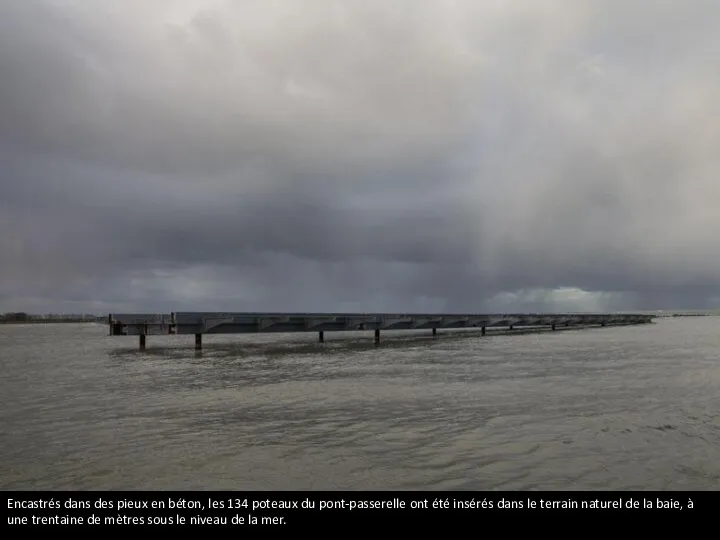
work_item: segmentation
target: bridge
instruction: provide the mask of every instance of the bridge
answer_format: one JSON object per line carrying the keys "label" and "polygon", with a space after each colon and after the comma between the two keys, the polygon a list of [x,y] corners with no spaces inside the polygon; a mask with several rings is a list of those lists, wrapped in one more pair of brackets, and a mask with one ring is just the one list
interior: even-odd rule
{"label": "bridge", "polygon": [[241,312],[234,313],[216,312],[174,312],[166,313],[108,314],[108,323],[111,336],[139,336],[140,350],[145,349],[147,335],[174,335],[193,334],[195,338],[195,350],[202,350],[202,334],[290,333],[297,332],[318,332],[319,342],[324,342],[324,333],[335,331],[365,331],[374,330],[375,344],[380,344],[380,331],[405,330],[430,330],[435,338],[439,329],[457,329],[478,328],[481,335],[486,335],[487,328],[506,328],[509,332],[517,328],[558,330],[582,327],[582,328],[644,324],[652,322],[654,315],[648,314],[608,313],[524,314],[418,314],[362,313],[283,313]]}

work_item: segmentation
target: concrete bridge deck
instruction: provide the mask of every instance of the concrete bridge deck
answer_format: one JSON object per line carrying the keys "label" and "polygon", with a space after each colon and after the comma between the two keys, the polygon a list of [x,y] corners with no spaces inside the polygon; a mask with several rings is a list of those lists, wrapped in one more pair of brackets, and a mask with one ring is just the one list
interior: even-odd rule
{"label": "concrete bridge deck", "polygon": [[146,335],[157,335],[195,334],[195,349],[201,349],[202,334],[216,334],[318,332],[320,342],[324,342],[324,331],[352,331],[375,330],[375,344],[380,343],[380,330],[431,330],[434,337],[439,329],[479,328],[484,336],[487,328],[513,328],[547,327],[553,330],[561,328],[644,324],[652,322],[654,315],[617,313],[515,314],[403,314],[381,313],[283,313],[241,312],[234,313],[220,312],[174,312],[163,314],[142,313],[132,314],[109,314],[108,321],[111,336],[140,335],[140,348],[145,349]]}

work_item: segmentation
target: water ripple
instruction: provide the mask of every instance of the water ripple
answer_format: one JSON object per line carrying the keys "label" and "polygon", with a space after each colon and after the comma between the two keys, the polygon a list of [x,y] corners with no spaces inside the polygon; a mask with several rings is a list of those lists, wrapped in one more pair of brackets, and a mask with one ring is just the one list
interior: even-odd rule
{"label": "water ripple", "polygon": [[371,334],[326,334],[326,344],[317,344],[313,335],[208,336],[199,354],[180,336],[151,336],[146,351],[138,351],[122,338],[108,338],[104,327],[92,325],[0,325],[0,369],[0,487],[6,489],[323,489],[540,490],[715,489],[720,478],[720,421],[715,411],[720,388],[720,318],[664,319],[648,326],[534,335],[480,337],[471,333],[442,334],[439,339],[401,334],[374,348]]}

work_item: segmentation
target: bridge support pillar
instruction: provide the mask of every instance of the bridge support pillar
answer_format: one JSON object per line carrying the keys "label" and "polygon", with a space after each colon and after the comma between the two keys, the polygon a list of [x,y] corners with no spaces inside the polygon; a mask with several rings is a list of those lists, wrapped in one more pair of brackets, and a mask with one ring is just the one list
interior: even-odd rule
{"label": "bridge support pillar", "polygon": [[319,343],[324,343],[324,333],[323,331],[319,331]]}
{"label": "bridge support pillar", "polygon": [[141,350],[145,350],[146,348],[146,335],[144,334],[140,334],[139,337],[139,349]]}
{"label": "bridge support pillar", "polygon": [[196,333],[195,336],[195,350],[201,350],[202,348],[202,334],[200,333]]}
{"label": "bridge support pillar", "polygon": [[379,345],[380,341],[380,329],[375,329],[374,339],[375,343],[375,345]]}

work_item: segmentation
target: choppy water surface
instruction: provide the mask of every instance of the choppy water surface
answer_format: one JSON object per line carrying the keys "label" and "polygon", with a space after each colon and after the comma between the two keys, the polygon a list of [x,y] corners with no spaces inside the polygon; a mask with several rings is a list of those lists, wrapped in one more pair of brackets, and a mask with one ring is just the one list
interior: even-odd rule
{"label": "choppy water surface", "polygon": [[509,336],[441,335],[439,340],[385,333],[380,347],[374,348],[371,334],[326,334],[326,344],[318,344],[316,334],[233,336],[205,336],[203,353],[194,353],[192,336],[149,336],[147,351],[137,351],[137,337],[110,337],[101,325],[0,325],[0,489],[425,489],[716,489],[720,484],[720,317],[658,319],[652,325]]}

